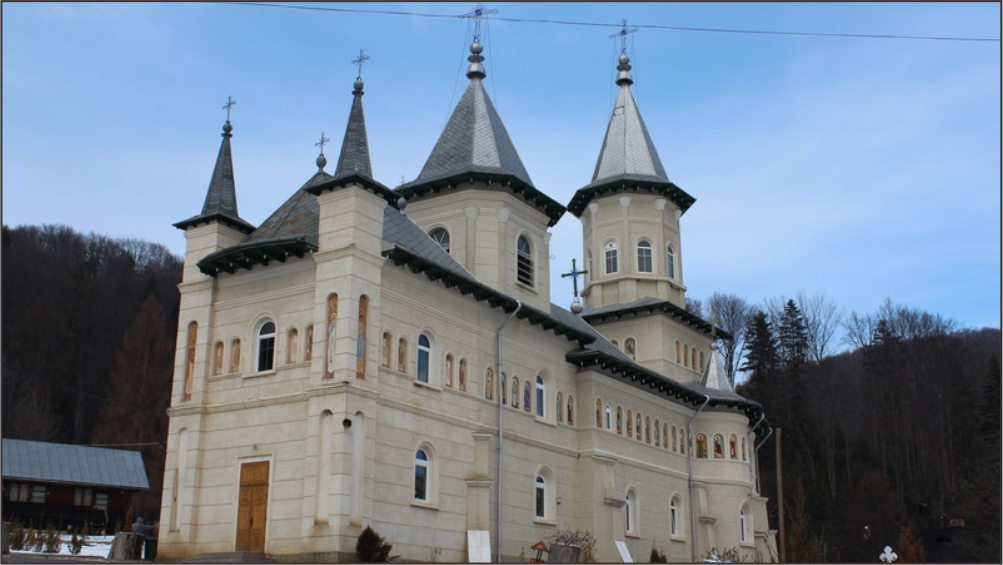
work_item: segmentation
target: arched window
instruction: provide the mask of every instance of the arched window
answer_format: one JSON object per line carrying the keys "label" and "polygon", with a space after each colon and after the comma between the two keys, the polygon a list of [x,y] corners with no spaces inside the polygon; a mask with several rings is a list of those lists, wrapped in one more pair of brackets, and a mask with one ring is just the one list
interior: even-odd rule
{"label": "arched window", "polygon": [[488,400],[493,400],[494,388],[494,374],[492,368],[487,368],[485,372],[484,398]]}
{"label": "arched window", "polygon": [[741,543],[747,543],[750,536],[748,535],[749,525],[748,508],[744,503],[739,514]]}
{"label": "arched window", "polygon": [[384,367],[390,368],[392,364],[393,342],[392,336],[390,332],[384,332],[383,337],[383,356],[382,363]]}
{"label": "arched window", "polygon": [[617,406],[616,411],[615,426],[617,435],[623,435],[623,411],[621,406]]}
{"label": "arched window", "polygon": [[627,338],[625,341],[625,352],[631,359],[636,360],[636,340],[633,338]]}
{"label": "arched window", "polygon": [[415,452],[414,469],[414,498],[416,501],[427,502],[431,500],[431,480],[433,469],[433,462],[430,450],[426,447],[421,447]]}
{"label": "arched window", "polygon": [[654,443],[656,447],[661,447],[661,425],[658,419],[654,419]]}
{"label": "arched window", "polygon": [[367,355],[367,343],[368,312],[369,298],[365,295],[361,295],[359,303],[359,312],[357,338],[357,357],[356,378],[365,379]]}
{"label": "arched window", "polygon": [[691,351],[691,362],[690,366],[694,369],[696,370],[697,368],[697,349],[694,347]]}
{"label": "arched window", "polygon": [[677,339],[675,342],[675,359],[677,364],[681,362],[681,346],[680,342]]}
{"label": "arched window", "polygon": [[275,345],[276,331],[274,322],[267,320],[260,324],[257,334],[257,348],[256,355],[257,363],[256,367],[258,372],[270,371],[274,369],[275,353]]}
{"label": "arched window", "polygon": [[306,329],[306,341],[304,351],[304,360],[307,361],[312,360],[313,354],[314,324],[309,324]]}
{"label": "arched window", "polygon": [[459,362],[459,371],[458,375],[459,381],[459,389],[462,393],[467,391],[467,363],[466,359],[461,358]]}
{"label": "arched window", "polygon": [[738,441],[736,436],[733,433],[729,438],[729,455],[731,460],[737,460],[738,456],[737,451],[738,451],[737,446]]}
{"label": "arched window", "polygon": [[567,401],[567,423],[569,426],[574,425],[574,402],[573,397],[569,394]]}
{"label": "arched window", "polygon": [[635,416],[635,438],[639,441],[643,441],[642,430],[642,416],[641,412],[637,412]]}
{"label": "arched window", "polygon": [[677,431],[675,425],[671,429],[671,449],[674,453],[678,451],[678,442]]}
{"label": "arched window", "polygon": [[556,396],[555,408],[555,416],[557,422],[563,422],[563,395],[559,390]]}
{"label": "arched window", "polygon": [[224,353],[224,345],[222,341],[218,341],[214,346],[213,365],[212,375],[218,375],[222,374]]}
{"label": "arched window", "polygon": [[675,279],[675,251],[674,246],[671,244],[667,246],[667,274],[670,279]]}
{"label": "arched window", "polygon": [[638,511],[637,496],[634,489],[628,489],[625,499],[625,529],[627,534],[636,534],[639,525],[637,519]]}
{"label": "arched window", "polygon": [[197,349],[198,321],[191,321],[188,325],[187,337],[185,375],[183,397],[184,401],[190,399],[193,391],[195,364],[195,360]]}
{"label": "arched window", "polygon": [[681,504],[678,495],[674,495],[670,501],[669,512],[669,524],[670,536],[674,537],[679,536],[680,532],[679,523],[680,525],[680,516]]}
{"label": "arched window", "polygon": [[602,403],[601,399],[597,398],[595,404],[595,426],[602,429]]}
{"label": "arched window", "polygon": [[610,341],[611,344],[618,349],[620,348],[620,345],[618,340],[614,339]]}
{"label": "arched window", "polygon": [[533,269],[532,252],[529,240],[525,235],[520,235],[517,241],[517,278],[519,282],[528,285],[533,285]]}
{"label": "arched window", "polygon": [[714,459],[722,459],[725,457],[724,452],[724,437],[720,434],[714,434]]}
{"label": "arched window", "polygon": [[614,241],[609,241],[604,246],[604,256],[605,274],[613,274],[618,272],[618,244]]}
{"label": "arched window", "polygon": [[418,343],[417,378],[419,382],[429,383],[430,365],[432,354],[432,348],[430,339],[425,333],[419,334]]}
{"label": "arched window", "polygon": [[507,403],[508,390],[507,386],[508,382],[507,377],[503,371],[501,374],[501,379],[499,384],[500,396],[500,400],[502,405],[506,405]]}
{"label": "arched window", "polygon": [[546,518],[546,494],[547,486],[546,481],[542,475],[537,475],[535,486],[535,518],[542,519]]}
{"label": "arched window", "polygon": [[453,374],[454,364],[454,360],[452,354],[447,354],[445,359],[445,363],[444,382],[445,386],[452,388],[454,378]]}
{"label": "arched window", "polygon": [[611,406],[608,402],[605,406],[605,430],[612,430],[612,410]]}
{"label": "arched window", "polygon": [[523,408],[525,412],[531,412],[531,399],[532,395],[531,388],[531,384],[529,380],[524,381],[523,396]]}
{"label": "arched window", "polygon": [[633,413],[631,409],[627,409],[626,414],[626,436],[629,438],[633,438],[633,423],[634,421],[633,417]]}
{"label": "arched window", "polygon": [[331,293],[327,299],[327,325],[325,338],[326,342],[325,353],[325,378],[334,378],[335,352],[335,344],[337,335],[338,297],[337,293]]}
{"label": "arched window", "polygon": [[295,327],[288,330],[287,337],[287,363],[290,364],[296,363],[298,359],[298,350],[299,346],[298,331]]}
{"label": "arched window", "polygon": [[687,444],[686,435],[684,429],[680,428],[679,431],[679,441],[680,453],[684,455],[686,454]]}
{"label": "arched window", "polygon": [[542,376],[538,375],[536,379],[536,411],[535,413],[538,418],[545,418],[545,384]]}
{"label": "arched window", "polygon": [[406,338],[401,337],[398,342],[398,359],[397,357],[398,372],[407,374],[408,370],[408,364],[409,360],[408,355],[408,344]]}
{"label": "arched window", "polygon": [[432,230],[429,234],[433,241],[434,241],[448,253],[450,252],[450,234],[444,227],[439,227]]}
{"label": "arched window", "polygon": [[645,442],[649,444],[652,443],[651,432],[651,421],[650,416],[646,416],[644,423],[644,430],[645,434],[644,438]]}
{"label": "arched window", "polygon": [[707,440],[706,435],[701,433],[696,435],[696,454],[697,458],[703,459],[707,458]]}
{"label": "arched window", "polygon": [[588,249],[587,254],[587,259],[588,265],[585,280],[590,281],[592,277],[593,268],[592,253],[591,249]]}
{"label": "arched window", "polygon": [[520,394],[519,379],[516,375],[512,378],[511,397],[511,405],[514,409],[519,407],[519,398]]}
{"label": "arched window", "polygon": [[668,449],[669,447],[669,437],[668,424],[663,422],[662,427],[662,432],[663,448]]}
{"label": "arched window", "polygon": [[637,271],[640,273],[652,273],[653,271],[652,250],[650,242],[646,240],[641,240],[637,245]]}
{"label": "arched window", "polygon": [[684,345],[684,349],[683,358],[684,366],[689,367],[689,347],[688,345]]}

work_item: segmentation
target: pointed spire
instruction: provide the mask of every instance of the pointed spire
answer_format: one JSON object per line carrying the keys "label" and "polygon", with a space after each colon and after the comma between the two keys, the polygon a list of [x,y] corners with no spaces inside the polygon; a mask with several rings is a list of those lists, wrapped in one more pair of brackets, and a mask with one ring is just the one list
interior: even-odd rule
{"label": "pointed spire", "polygon": [[705,375],[701,384],[709,389],[721,392],[730,393],[734,394],[734,390],[722,362],[719,343],[716,339],[711,345],[710,357]]}
{"label": "pointed spire", "polygon": [[372,174],[365,120],[362,102],[364,84],[361,77],[361,66],[368,58],[361,49],[359,57],[351,62],[359,66],[359,72],[354,84],[353,99],[346,131],[334,177],[339,178],[351,175],[358,174],[372,178]]}
{"label": "pointed spire", "polygon": [[223,127],[222,140],[202,210],[201,214],[175,224],[180,230],[202,223],[217,219],[248,233],[254,229],[253,225],[240,218],[238,212],[230,140],[232,136],[233,127],[229,119],[231,108],[237,103],[229,96],[227,103],[222,107],[227,113],[227,119]]}
{"label": "pointed spire", "polygon": [[669,182],[657,152],[644,123],[630,89],[633,82],[630,72],[631,68],[629,56],[623,51],[618,58],[618,74],[616,83],[620,88],[592,180],[593,183],[605,179],[625,175],[637,175],[664,182]]}

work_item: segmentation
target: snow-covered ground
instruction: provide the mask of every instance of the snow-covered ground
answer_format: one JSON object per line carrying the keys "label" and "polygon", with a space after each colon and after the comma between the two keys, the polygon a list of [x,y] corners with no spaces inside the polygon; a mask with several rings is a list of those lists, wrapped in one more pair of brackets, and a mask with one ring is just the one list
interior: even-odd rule
{"label": "snow-covered ground", "polygon": [[[114,536],[87,536],[80,552],[75,555],[70,552],[71,542],[71,536],[65,534],[60,537],[62,541],[58,555],[65,556],[88,557],[94,557],[107,558]],[[42,553],[29,550],[17,550],[11,549],[11,554],[29,554]],[[57,555],[56,553],[48,553],[45,555]]]}

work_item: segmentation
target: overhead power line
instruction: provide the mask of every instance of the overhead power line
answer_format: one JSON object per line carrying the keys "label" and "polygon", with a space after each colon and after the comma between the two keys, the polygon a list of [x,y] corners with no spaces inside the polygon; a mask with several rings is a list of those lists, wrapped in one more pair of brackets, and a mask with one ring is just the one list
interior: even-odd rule
{"label": "overhead power line", "polygon": [[[764,35],[852,38],[971,42],[1001,42],[1000,38],[984,38],[886,34],[835,33],[712,28],[659,25],[655,24],[632,24],[639,28],[678,31]],[[388,11],[328,7],[322,6],[304,6],[285,4],[242,2],[234,2],[230,5],[299,10],[380,15],[389,15],[447,19],[460,19],[465,16],[396,11]],[[573,26],[619,28],[622,24],[616,23],[576,22],[559,20],[494,17],[491,20],[516,23],[530,23]]]}

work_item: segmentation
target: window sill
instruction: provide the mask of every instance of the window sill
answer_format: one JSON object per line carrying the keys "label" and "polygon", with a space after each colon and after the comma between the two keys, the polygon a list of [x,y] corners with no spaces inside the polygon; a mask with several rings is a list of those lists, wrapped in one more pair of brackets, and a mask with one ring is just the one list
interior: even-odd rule
{"label": "window sill", "polygon": [[537,416],[536,415],[535,420],[538,424],[539,423],[551,426],[552,427],[556,427],[557,423],[549,420],[544,417],[544,418]]}
{"label": "window sill", "polygon": [[424,382],[417,380],[413,381],[414,386],[429,389],[438,392],[442,390],[440,387]]}
{"label": "window sill", "polygon": [[277,374],[277,370],[273,369],[271,370],[265,371],[252,373],[244,376],[245,379],[264,377],[271,376]]}
{"label": "window sill", "polygon": [[431,510],[438,511],[439,507],[435,504],[428,502],[424,501],[412,500],[410,504],[413,507],[421,508]]}
{"label": "window sill", "polygon": [[537,517],[538,518],[534,518],[533,523],[539,525],[553,527],[557,527],[557,522],[545,518],[541,518]]}
{"label": "window sill", "polygon": [[625,532],[625,537],[629,538],[640,539],[640,534],[635,532]]}
{"label": "window sill", "polygon": [[670,538],[670,542],[686,543],[686,539],[680,536],[671,536]]}

